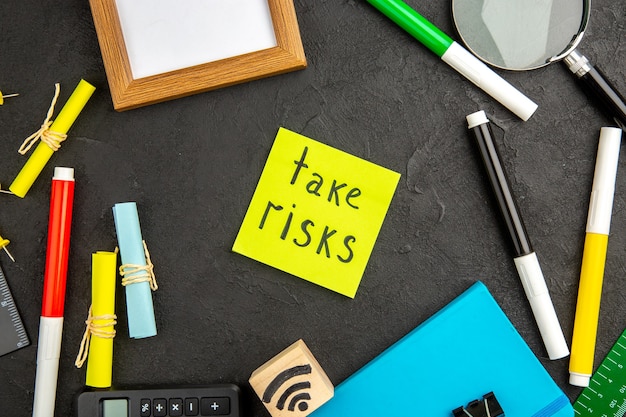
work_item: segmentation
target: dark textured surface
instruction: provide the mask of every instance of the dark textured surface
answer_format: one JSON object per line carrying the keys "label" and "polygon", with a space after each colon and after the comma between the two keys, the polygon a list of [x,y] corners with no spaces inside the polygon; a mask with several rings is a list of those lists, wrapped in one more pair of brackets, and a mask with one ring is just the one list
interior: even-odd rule
{"label": "dark textured surface", "polygon": [[[599,129],[611,123],[587,98],[561,63],[526,73],[505,73],[506,78],[539,104],[539,111],[524,123],[471,85],[364,1],[295,0],[308,66],[305,70],[122,113],[113,110],[87,1],[3,0],[0,4],[0,90],[21,93],[0,108],[0,183],[6,188],[26,161],[16,151],[23,139],[40,126],[57,82],[62,84],[61,104],[82,76],[98,88],[70,133],[70,139],[51,161],[24,200],[0,194],[0,234],[10,239],[16,264],[0,253],[0,259],[33,345],[0,358],[0,415],[14,417],[31,415],[51,176],[55,165],[75,166],[77,185],[56,416],[71,416],[73,398],[84,384],[84,370],[73,367],[90,301],[91,252],[112,249],[117,245],[111,208],[115,202],[137,200],[143,234],[149,245],[160,289],[154,295],[159,336],[144,340],[128,340],[123,292],[117,299],[118,335],[115,340],[114,383],[119,385],[233,382],[243,387],[246,415],[268,416],[246,382],[252,371],[298,338],[303,338],[336,385],[478,280],[484,281],[522,336],[573,402],[580,390],[567,385],[568,360],[548,361],[513,264],[509,242],[499,221],[479,161],[465,127],[465,115],[484,108],[499,127],[500,150],[530,236],[539,258],[568,342],[571,338],[586,217]],[[354,301],[236,254],[230,250],[279,126],[285,127],[403,174],[356,297]],[[623,253],[626,242],[626,173],[623,162],[619,168],[597,348],[597,365],[626,325],[626,262]],[[580,50],[598,63],[622,92],[626,92],[626,1],[594,0],[590,27]],[[453,34],[448,1],[408,2],[449,34]]]}

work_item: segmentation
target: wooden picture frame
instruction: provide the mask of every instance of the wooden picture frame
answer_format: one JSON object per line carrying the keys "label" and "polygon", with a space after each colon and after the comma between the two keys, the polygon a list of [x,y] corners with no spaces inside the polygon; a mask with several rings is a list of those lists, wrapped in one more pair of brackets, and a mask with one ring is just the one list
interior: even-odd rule
{"label": "wooden picture frame", "polygon": [[253,80],[305,68],[307,64],[300,36],[293,0],[267,0],[269,7],[277,45],[274,47],[172,71],[135,79],[133,76],[115,0],[89,0],[107,77],[115,110],[122,111]]}

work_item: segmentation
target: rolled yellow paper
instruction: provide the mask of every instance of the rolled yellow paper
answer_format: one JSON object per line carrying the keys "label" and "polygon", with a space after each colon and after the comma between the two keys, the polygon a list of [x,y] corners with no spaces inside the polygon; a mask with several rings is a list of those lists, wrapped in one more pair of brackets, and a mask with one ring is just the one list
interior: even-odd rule
{"label": "rolled yellow paper", "polygon": [[[114,328],[111,317],[115,310],[115,292],[117,272],[117,253],[100,251],[92,254],[92,313],[94,326],[107,325],[97,329],[104,334],[113,332]],[[113,337],[102,337],[97,334],[92,333],[90,341],[86,375],[86,385],[91,387],[106,388],[111,386],[112,376],[113,350]],[[98,319],[98,317],[110,317],[107,319]]]}
{"label": "rolled yellow paper", "polygon": [[[23,198],[31,187],[53,154],[54,152],[48,145],[40,142],[35,149],[26,163],[9,188],[9,190],[19,197]],[[84,80],[81,80],[68,100],[50,127],[50,131],[66,134],[77,118],[80,113],[95,90],[95,87]]]}

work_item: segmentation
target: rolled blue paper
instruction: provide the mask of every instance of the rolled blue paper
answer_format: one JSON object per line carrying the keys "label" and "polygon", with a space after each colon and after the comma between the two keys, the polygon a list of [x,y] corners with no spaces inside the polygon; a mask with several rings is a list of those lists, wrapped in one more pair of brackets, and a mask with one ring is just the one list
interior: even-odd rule
{"label": "rolled blue paper", "polygon": [[[141,266],[147,265],[137,208],[135,201],[115,204],[113,212],[122,265],[131,264]],[[139,282],[125,286],[129,337],[134,338],[144,338],[153,336],[157,334],[151,289],[149,282]],[[130,277],[142,274],[145,271],[137,271],[124,277]]]}

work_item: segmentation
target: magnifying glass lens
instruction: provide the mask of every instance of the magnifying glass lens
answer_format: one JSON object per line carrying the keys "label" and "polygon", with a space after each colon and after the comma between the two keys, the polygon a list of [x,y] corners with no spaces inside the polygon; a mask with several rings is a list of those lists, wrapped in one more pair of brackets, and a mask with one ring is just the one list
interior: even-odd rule
{"label": "magnifying glass lens", "polygon": [[514,70],[523,70],[532,69],[547,65],[549,59],[563,52],[582,29],[585,13],[583,1],[569,0],[453,0],[453,18],[458,32],[463,41],[472,52],[488,63],[499,68]]}

